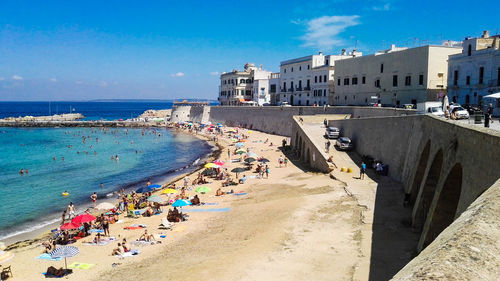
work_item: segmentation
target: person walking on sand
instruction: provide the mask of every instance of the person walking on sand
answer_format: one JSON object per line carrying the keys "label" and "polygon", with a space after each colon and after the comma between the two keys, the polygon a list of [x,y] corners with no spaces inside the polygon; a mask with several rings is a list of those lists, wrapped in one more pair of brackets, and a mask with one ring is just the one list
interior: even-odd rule
{"label": "person walking on sand", "polygon": [[90,197],[93,202],[94,209],[96,206],[97,195],[95,191]]}
{"label": "person walking on sand", "polygon": [[360,170],[360,179],[364,179],[364,176],[366,172],[366,164],[363,162],[362,162]]}
{"label": "person walking on sand", "polygon": [[265,168],[266,177],[268,180],[269,176],[270,170],[267,164]]}
{"label": "person walking on sand", "polygon": [[284,160],[284,166],[287,167],[288,161],[288,160],[286,157]]}
{"label": "person walking on sand", "polygon": [[231,153],[229,148],[227,152],[228,158],[229,159],[231,157]]}
{"label": "person walking on sand", "polygon": [[280,157],[278,159],[279,167],[281,168],[283,164],[284,160],[281,154]]}
{"label": "person walking on sand", "polygon": [[76,216],[76,211],[75,207],[72,202],[70,202],[67,208],[68,217],[70,220]]}
{"label": "person walking on sand", "polygon": [[66,219],[66,215],[67,211],[65,210],[64,210],[62,216],[62,220],[61,225],[63,225],[64,224]]}
{"label": "person walking on sand", "polygon": [[329,140],[325,143],[325,147],[326,153],[329,153],[330,148],[331,144],[330,140]]}

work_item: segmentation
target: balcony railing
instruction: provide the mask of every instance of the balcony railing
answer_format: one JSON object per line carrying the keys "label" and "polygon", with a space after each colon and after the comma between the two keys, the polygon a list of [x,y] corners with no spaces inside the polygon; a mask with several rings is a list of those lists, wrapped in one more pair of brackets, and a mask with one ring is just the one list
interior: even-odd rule
{"label": "balcony railing", "polygon": [[304,86],[304,91],[310,91],[311,89],[311,87],[310,86],[306,86],[305,88]]}
{"label": "balcony railing", "polygon": [[296,91],[302,91],[302,87],[296,87]]}
{"label": "balcony railing", "polygon": [[293,88],[289,88],[288,91],[289,92],[294,92],[294,89]]}

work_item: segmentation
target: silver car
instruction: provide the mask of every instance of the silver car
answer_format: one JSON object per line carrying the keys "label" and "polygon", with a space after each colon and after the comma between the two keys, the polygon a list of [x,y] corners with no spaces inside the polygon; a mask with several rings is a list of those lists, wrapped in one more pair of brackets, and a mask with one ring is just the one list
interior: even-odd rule
{"label": "silver car", "polygon": [[335,146],[340,150],[346,150],[344,151],[351,150],[355,147],[350,139],[351,138],[345,137],[339,137],[341,138],[337,139]]}
{"label": "silver car", "polygon": [[334,139],[338,138],[340,134],[340,130],[336,127],[328,127],[325,132],[325,137],[329,138],[330,139]]}

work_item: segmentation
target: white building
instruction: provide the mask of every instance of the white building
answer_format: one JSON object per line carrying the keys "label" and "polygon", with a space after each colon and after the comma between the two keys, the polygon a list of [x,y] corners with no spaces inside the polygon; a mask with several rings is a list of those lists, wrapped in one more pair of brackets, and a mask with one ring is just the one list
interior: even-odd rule
{"label": "white building", "polygon": [[460,54],[451,55],[449,59],[448,84],[448,96],[450,100],[462,104],[470,104],[486,106],[489,103],[494,103],[495,111],[495,115],[500,114],[500,102],[493,100],[482,102],[482,97],[491,94],[500,92],[500,35],[490,36],[486,30],[480,38],[466,38],[463,42],[463,50]]}
{"label": "white building", "polygon": [[431,45],[413,48],[399,48],[392,45],[390,49],[378,52],[372,55],[339,60],[335,62],[335,86],[334,105],[368,105],[374,103],[390,105],[413,104],[429,100],[437,100],[438,96],[446,95],[448,64],[448,56],[456,54],[461,52],[461,47],[435,46]]}
{"label": "white building", "polygon": [[280,65],[280,83],[279,92],[277,96],[277,103],[286,102],[291,105],[301,105],[305,106],[314,105],[325,105],[330,104],[332,94],[334,90],[333,79],[335,64],[335,60],[343,59],[362,55],[358,52],[354,51],[347,55],[344,50],[341,55],[330,55],[326,56],[321,53],[304,57],[283,61]]}
{"label": "white building", "polygon": [[234,70],[228,73],[222,73],[220,77],[221,83],[219,89],[219,95],[218,100],[221,105],[261,105],[271,102],[270,91],[269,93],[270,87],[271,72],[262,69],[262,64],[258,69],[254,64],[248,63],[244,66],[244,71]]}

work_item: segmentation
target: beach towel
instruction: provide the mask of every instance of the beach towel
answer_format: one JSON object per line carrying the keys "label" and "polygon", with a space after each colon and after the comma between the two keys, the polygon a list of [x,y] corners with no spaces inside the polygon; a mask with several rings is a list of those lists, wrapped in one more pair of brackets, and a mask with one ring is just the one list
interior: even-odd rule
{"label": "beach towel", "polygon": [[201,203],[201,205],[219,205],[219,202],[204,202],[206,203]]}
{"label": "beach towel", "polygon": [[131,244],[139,246],[145,246],[154,245],[155,243],[155,241],[150,241],[150,242],[142,240],[138,241],[135,241],[131,242]]}
{"label": "beach towel", "polygon": [[92,229],[88,232],[93,233],[104,233],[104,230],[98,229]]}
{"label": "beach towel", "polygon": [[106,245],[110,243],[110,241],[99,241],[98,243],[88,242],[82,243],[83,245],[92,246],[102,246]]}
{"label": "beach towel", "polygon": [[132,257],[137,255],[141,252],[139,250],[135,249],[136,250],[132,250],[128,252],[126,252],[121,255],[115,255],[115,257],[123,258],[128,257]]}
{"label": "beach towel", "polygon": [[53,258],[48,253],[44,253],[37,257],[34,258],[37,259],[42,259],[52,261],[60,261],[62,258],[61,257]]}
{"label": "beach towel", "polygon": [[184,212],[226,212],[230,210],[230,208],[212,208],[208,209],[183,209]]}
{"label": "beach towel", "polygon": [[68,265],[68,268],[74,269],[78,268],[79,269],[89,269],[96,265],[95,264],[91,264],[76,262],[71,263],[73,264]]}
{"label": "beach towel", "polygon": [[125,227],[124,228],[124,229],[131,230],[146,228],[146,225],[144,224],[132,224],[132,225]]}
{"label": "beach towel", "polygon": [[235,196],[239,196],[246,195],[248,194],[244,192],[239,192],[241,193],[234,193]]}

